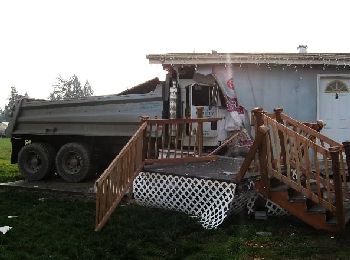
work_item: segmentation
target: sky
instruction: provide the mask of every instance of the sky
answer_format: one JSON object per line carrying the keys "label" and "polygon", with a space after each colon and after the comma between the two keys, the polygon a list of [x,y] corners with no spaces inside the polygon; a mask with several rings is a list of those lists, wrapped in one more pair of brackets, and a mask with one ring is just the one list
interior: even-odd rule
{"label": "sky", "polygon": [[89,81],[96,95],[103,95],[116,93],[155,77],[164,78],[165,73],[160,65],[149,65],[146,54],[158,54],[172,52],[210,52],[214,50],[221,52],[297,52],[297,46],[301,44],[309,45],[308,52],[350,52],[350,43],[348,14],[350,5],[345,1],[286,0],[282,1],[262,0],[228,1],[221,0],[211,1],[180,0],[174,1],[141,0],[113,1],[45,0],[15,1],[0,0],[0,107],[4,107],[8,100],[11,86],[15,86],[20,94],[27,92],[31,98],[47,98],[52,90],[58,76],[68,78],[74,74],[78,76],[81,82]]}

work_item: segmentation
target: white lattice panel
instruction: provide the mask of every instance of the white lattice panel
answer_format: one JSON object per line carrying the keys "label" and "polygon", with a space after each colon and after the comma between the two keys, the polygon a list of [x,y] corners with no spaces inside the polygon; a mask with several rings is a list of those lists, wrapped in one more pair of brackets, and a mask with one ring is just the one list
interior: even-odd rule
{"label": "white lattice panel", "polygon": [[202,226],[209,229],[214,228],[221,224],[228,214],[232,212],[236,213],[244,208],[248,199],[243,192],[236,200],[235,196],[236,184],[232,183],[201,179],[154,173],[142,172],[137,177],[134,182],[133,189],[135,199],[138,204],[145,206],[163,208],[181,211],[191,215],[198,217]]}
{"label": "white lattice panel", "polygon": [[260,197],[267,201],[265,203],[266,212],[268,216],[281,216],[286,215],[289,213],[284,209],[280,207],[280,206],[268,199],[263,198],[262,194],[256,193],[251,196],[247,203],[247,206],[248,214],[254,214],[255,210],[255,204],[258,198]]}

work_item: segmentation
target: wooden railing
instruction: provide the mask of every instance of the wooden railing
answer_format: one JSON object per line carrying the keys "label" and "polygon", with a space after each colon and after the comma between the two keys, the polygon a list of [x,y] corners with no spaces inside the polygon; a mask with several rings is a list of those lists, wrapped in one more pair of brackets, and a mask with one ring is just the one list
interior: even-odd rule
{"label": "wooden railing", "polygon": [[345,142],[341,144],[319,133],[323,126],[321,122],[313,124],[300,122],[284,114],[282,108],[276,108],[273,114],[268,114],[260,108],[257,108],[252,111],[252,121],[255,126],[255,140],[251,148],[242,165],[236,180],[240,181],[254,162],[258,154],[258,164],[261,177],[262,192],[268,199],[270,190],[270,178],[274,177],[287,185],[315,203],[321,205],[335,216],[340,226],[343,226],[345,220],[344,203],[350,199],[349,189],[348,188],[350,172],[350,142]]}
{"label": "wooden railing", "polygon": [[95,230],[97,231],[101,230],[120,201],[127,192],[133,183],[133,180],[142,169],[144,165],[143,147],[145,130],[147,127],[147,122],[143,122],[140,127],[130,140],[96,182],[96,226]]}
{"label": "wooden railing", "polygon": [[[346,163],[344,159],[343,145],[325,136],[306,125],[293,119],[282,113],[281,109],[275,109],[275,119],[270,117],[260,110],[255,112],[256,121],[265,126],[269,129],[265,140],[266,144],[267,172],[269,177],[274,177],[278,179],[300,193],[313,202],[321,205],[336,216],[340,225],[344,225],[344,199],[349,196],[348,187],[348,177],[346,173]],[[266,186],[266,194],[268,194],[268,186]]]}
{"label": "wooden railing", "polygon": [[215,160],[218,156],[205,154],[203,148],[203,123],[217,122],[221,118],[201,118],[193,119],[189,118],[181,119],[151,119],[143,116],[140,128],[137,131],[121,151],[95,183],[96,189],[96,231],[101,230],[123,197],[129,190],[133,183],[134,179],[143,168],[145,164],[160,163],[181,163],[195,161],[202,161]]}
{"label": "wooden railing", "polygon": [[184,118],[180,119],[147,119],[147,128],[145,136],[145,164],[160,163],[175,163],[211,160],[215,160],[218,156],[206,154],[203,149],[203,124],[206,123],[217,122],[221,118]]}

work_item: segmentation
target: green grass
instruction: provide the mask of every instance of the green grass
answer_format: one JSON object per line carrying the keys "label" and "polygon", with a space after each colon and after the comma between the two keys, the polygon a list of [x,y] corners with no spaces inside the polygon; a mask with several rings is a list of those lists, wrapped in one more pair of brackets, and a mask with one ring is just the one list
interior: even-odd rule
{"label": "green grass", "polygon": [[[291,217],[270,218],[266,221],[250,220],[242,216],[231,216],[218,230],[204,230],[195,220],[181,213],[163,210],[145,208],[133,205],[120,205],[109,222],[101,232],[94,232],[94,201],[88,201],[63,200],[45,194],[1,189],[0,194],[1,215],[0,220],[1,225],[8,225],[14,228],[4,235],[0,235],[0,258],[9,259],[107,259],[117,258],[134,259],[166,258],[173,259],[207,259],[292,258],[342,258],[346,259],[350,253],[350,243],[349,228],[343,235],[338,235],[333,238],[330,234],[316,231]],[[271,232],[272,236],[260,236],[255,233],[259,231]],[[14,215],[19,217],[8,219],[7,215]],[[44,202],[38,199],[44,197]]]}
{"label": "green grass", "polygon": [[[118,207],[104,229],[99,232],[94,232],[95,205],[93,201],[62,197],[61,195],[17,190],[5,188],[0,188],[0,226],[8,225],[14,228],[4,235],[0,234],[0,259],[158,259],[263,259],[298,259],[302,258],[321,259],[349,259],[350,251],[350,227],[344,233],[333,237],[327,233],[317,231],[291,217],[282,217],[270,218],[265,221],[258,221],[250,219],[245,216],[230,216],[217,230],[205,230],[195,220],[182,213],[157,209],[146,208],[133,205],[122,205]],[[1,153],[0,180],[13,180],[18,178],[16,167],[9,165],[9,157],[10,149],[9,140],[0,139]],[[260,231],[271,232],[271,236],[260,236],[255,233]],[[18,217],[8,219],[9,215]]]}
{"label": "green grass", "polygon": [[0,138],[0,184],[1,182],[5,182],[14,181],[20,179],[20,177],[17,165],[14,165],[10,164],[11,152],[11,143],[9,138]]}

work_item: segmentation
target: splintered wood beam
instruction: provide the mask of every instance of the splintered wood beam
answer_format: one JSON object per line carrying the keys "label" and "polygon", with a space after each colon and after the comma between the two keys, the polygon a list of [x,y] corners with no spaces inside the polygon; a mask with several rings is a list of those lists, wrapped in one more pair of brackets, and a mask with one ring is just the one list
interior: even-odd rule
{"label": "splintered wood beam", "polygon": [[239,136],[240,132],[241,131],[235,131],[229,138],[222,143],[222,144],[209,154],[210,155],[215,155],[219,152],[225,147],[229,144],[235,139]]}
{"label": "splintered wood beam", "polygon": [[237,183],[241,181],[248,170],[251,163],[253,161],[258,150],[261,145],[261,144],[269,130],[268,128],[264,126],[260,126],[258,132],[257,136],[253,143],[253,144],[250,149],[242,164],[240,168],[240,170],[235,179]]}

